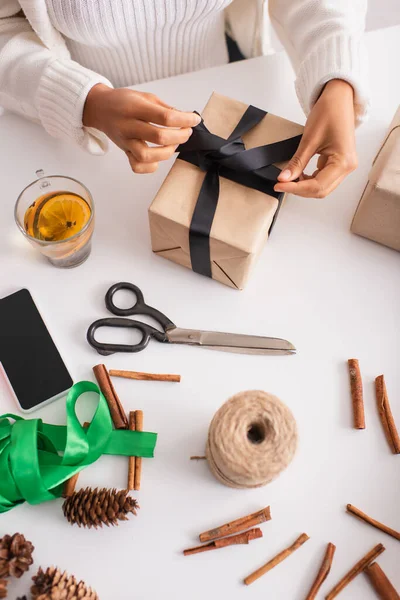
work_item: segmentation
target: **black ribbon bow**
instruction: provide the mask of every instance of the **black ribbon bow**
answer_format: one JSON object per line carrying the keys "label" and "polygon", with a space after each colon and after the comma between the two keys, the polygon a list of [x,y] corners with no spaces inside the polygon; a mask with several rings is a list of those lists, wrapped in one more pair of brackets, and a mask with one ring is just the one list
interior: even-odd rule
{"label": "black ribbon bow", "polygon": [[267,112],[250,105],[227,140],[213,134],[208,130],[203,121],[193,129],[193,133],[187,142],[179,146],[179,158],[197,166],[206,173],[197,201],[192,218],[189,235],[189,242],[192,270],[208,277],[212,278],[210,251],[210,234],[219,198],[219,176],[223,177],[277,198],[280,205],[284,194],[273,190],[280,171],[273,163],[289,160],[296,151],[302,135],[246,150],[241,136],[254,127],[266,116]]}

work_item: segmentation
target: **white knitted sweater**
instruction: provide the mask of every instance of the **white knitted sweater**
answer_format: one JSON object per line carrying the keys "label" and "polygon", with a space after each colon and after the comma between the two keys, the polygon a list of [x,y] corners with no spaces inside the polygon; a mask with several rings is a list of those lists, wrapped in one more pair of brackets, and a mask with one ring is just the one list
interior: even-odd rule
{"label": "white knitted sweater", "polygon": [[296,88],[300,103],[307,115],[326,81],[335,78],[345,79],[354,86],[357,119],[361,121],[367,110],[368,101],[365,53],[362,40],[367,0],[269,0],[269,16],[265,0],[147,0],[0,0],[0,105],[41,122],[50,134],[72,140],[94,153],[104,151],[104,141],[99,132],[82,127],[82,116],[85,99],[92,86],[100,82],[115,86],[125,86],[226,63],[228,59],[224,33],[227,27],[247,57],[272,53],[268,24],[268,16],[285,47],[296,71]]}

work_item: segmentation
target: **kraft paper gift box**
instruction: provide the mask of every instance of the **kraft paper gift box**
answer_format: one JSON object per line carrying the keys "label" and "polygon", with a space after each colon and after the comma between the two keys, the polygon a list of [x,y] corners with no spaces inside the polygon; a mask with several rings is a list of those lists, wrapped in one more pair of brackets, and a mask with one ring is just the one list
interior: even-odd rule
{"label": "kraft paper gift box", "polygon": [[[149,209],[149,214],[152,248],[156,254],[236,289],[243,289],[254,265],[268,237],[284,195],[273,191],[273,186],[279,171],[293,155],[298,145],[303,129],[301,125],[255,108],[238,101],[213,93],[202,114],[204,124],[197,126],[188,142],[179,148],[181,152],[166,178]],[[237,141],[237,131],[247,119],[247,130]],[[261,157],[259,147],[272,144]],[[237,156],[248,165],[236,167]],[[245,155],[235,151],[255,149]],[[199,144],[204,152],[197,152]],[[210,208],[210,203],[215,202],[216,207]],[[257,124],[251,125],[253,116]]]}
{"label": "kraft paper gift box", "polygon": [[378,153],[375,158],[369,174],[368,182],[361,198],[351,226],[351,231],[357,234],[394,249],[400,252],[400,106],[390,126],[389,131]]}

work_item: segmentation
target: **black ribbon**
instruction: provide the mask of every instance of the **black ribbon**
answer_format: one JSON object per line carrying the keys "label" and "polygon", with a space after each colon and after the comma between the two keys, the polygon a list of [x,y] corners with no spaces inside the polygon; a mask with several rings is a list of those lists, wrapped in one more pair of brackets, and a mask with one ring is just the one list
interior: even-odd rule
{"label": "black ribbon", "polygon": [[[179,147],[179,158],[197,166],[206,173],[197,201],[190,226],[189,241],[191,260],[193,271],[211,278],[210,233],[219,198],[219,176],[223,177],[277,198],[280,206],[284,194],[273,190],[280,171],[273,163],[289,160],[296,151],[300,141],[301,135],[266,145],[246,150],[241,136],[257,125],[266,116],[267,112],[250,105],[227,140],[213,134],[208,130],[203,121],[193,129],[193,133],[187,142]],[[277,210],[271,228],[277,216]]]}

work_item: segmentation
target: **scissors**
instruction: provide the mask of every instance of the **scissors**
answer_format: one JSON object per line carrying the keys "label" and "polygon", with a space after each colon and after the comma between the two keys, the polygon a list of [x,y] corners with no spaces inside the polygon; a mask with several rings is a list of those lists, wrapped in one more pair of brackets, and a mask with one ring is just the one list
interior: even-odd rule
{"label": "scissors", "polygon": [[[277,338],[187,329],[178,328],[169,318],[156,309],[146,304],[142,292],[136,285],[126,282],[119,282],[110,287],[105,296],[105,303],[108,310],[116,316],[97,320],[88,328],[87,339],[90,345],[100,354],[106,356],[118,352],[140,352],[147,347],[151,339],[162,343],[183,344],[230,352],[249,354],[276,355],[295,354],[297,350],[289,341]],[[102,327],[130,328],[141,332],[142,338],[137,344],[101,343],[95,339],[95,332]],[[120,308],[116,306],[113,300],[115,293],[120,290],[128,290],[134,295],[135,301],[131,308]],[[126,318],[135,315],[139,315],[151,317],[160,325],[161,331],[143,322]]]}

